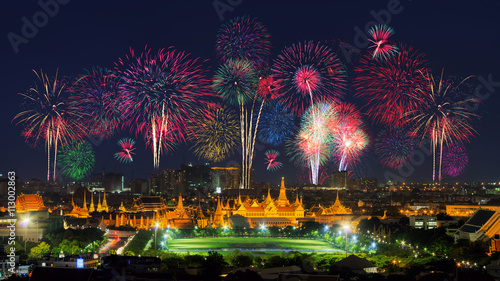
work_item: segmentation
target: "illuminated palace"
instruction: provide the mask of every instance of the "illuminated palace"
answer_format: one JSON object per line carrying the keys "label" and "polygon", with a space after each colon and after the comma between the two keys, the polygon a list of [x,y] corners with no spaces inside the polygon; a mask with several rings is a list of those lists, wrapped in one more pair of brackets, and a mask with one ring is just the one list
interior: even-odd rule
{"label": "illuminated palace", "polygon": [[35,211],[46,211],[49,209],[44,206],[43,200],[41,195],[35,194],[22,194],[18,196],[17,196],[15,204],[17,213],[21,213]]}
{"label": "illuminated palace", "polygon": [[219,198],[217,202],[217,207],[215,211],[203,211],[198,202],[198,206],[184,206],[181,194],[177,201],[177,206],[167,206],[166,201],[162,198],[158,196],[143,196],[138,198],[133,201],[132,206],[128,209],[121,205],[119,214],[112,215],[108,218],[104,217],[103,220],[106,225],[120,226],[125,225],[141,229],[147,229],[153,227],[157,224],[160,228],[164,228],[168,226],[174,228],[190,228],[196,226],[200,228],[213,228],[227,226],[238,226],[257,227],[263,224],[267,226],[279,226],[281,227],[297,225],[297,218],[304,218],[304,209],[301,201],[297,195],[295,202],[290,203],[286,196],[286,190],[283,178],[281,184],[279,197],[275,200],[270,196],[270,191],[268,191],[268,195],[261,203],[256,199],[246,197],[244,201],[240,195],[235,199],[228,199],[224,201]]}

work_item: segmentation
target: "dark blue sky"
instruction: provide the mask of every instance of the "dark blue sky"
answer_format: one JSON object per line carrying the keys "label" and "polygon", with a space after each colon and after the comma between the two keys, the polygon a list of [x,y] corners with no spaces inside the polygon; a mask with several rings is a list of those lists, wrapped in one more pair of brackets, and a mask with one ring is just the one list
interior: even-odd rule
{"label": "dark blue sky", "polygon": [[[0,161],[0,174],[14,169],[21,178],[44,178],[46,174],[46,156],[42,147],[31,148],[20,135],[21,129],[10,122],[19,111],[21,99],[17,93],[26,91],[35,80],[32,69],[53,73],[59,68],[60,75],[73,76],[92,66],[112,67],[117,59],[126,55],[130,47],[140,50],[146,45],[154,49],[172,46],[190,53],[194,56],[214,61],[214,44],[218,28],[222,23],[212,1],[72,1],[59,6],[59,10],[27,43],[18,45],[20,51],[16,54],[7,36],[10,31],[22,36],[23,16],[31,21],[34,14],[43,10],[36,1],[12,1],[2,9],[1,39],[1,92],[2,104],[0,127],[2,131]],[[389,25],[396,30],[393,40],[408,43],[426,54],[434,71],[445,69],[446,74],[461,76],[475,75],[485,77],[491,75],[493,81],[500,81],[500,55],[499,18],[500,4],[493,0],[467,1],[436,1],[402,0],[399,5],[400,13],[392,15]],[[389,1],[280,1],[220,0],[219,3],[238,4],[223,14],[224,20],[237,16],[248,15],[258,18],[271,32],[274,57],[286,46],[306,40],[340,39],[354,45],[355,27],[363,29],[366,23],[375,20],[370,11],[386,10]],[[498,147],[500,112],[499,86],[476,112],[483,116],[475,125],[479,134],[467,146],[469,153],[469,167],[458,181],[500,181],[498,174],[500,168]],[[96,170],[119,171],[130,177],[147,177],[152,171],[152,154],[139,139],[134,163],[128,166],[116,162],[112,156],[118,149],[116,142],[121,136],[134,136],[126,132],[95,146],[97,161]],[[268,146],[258,147],[255,157],[256,180],[278,182],[282,175],[294,179],[298,170],[283,156],[284,167],[280,171],[272,173],[265,171],[263,157],[265,150],[273,148]],[[198,162],[184,144],[177,151],[162,157],[161,168],[178,168],[182,160]],[[384,181],[384,173],[388,171],[398,175],[397,171],[381,168],[369,152],[359,172],[366,176],[375,176]],[[431,158],[426,156],[426,161],[404,176],[409,181],[429,181],[431,173]],[[374,137],[378,129],[372,126],[369,133]],[[472,80],[474,86],[479,84],[478,78]],[[231,164],[229,159],[220,165]]]}

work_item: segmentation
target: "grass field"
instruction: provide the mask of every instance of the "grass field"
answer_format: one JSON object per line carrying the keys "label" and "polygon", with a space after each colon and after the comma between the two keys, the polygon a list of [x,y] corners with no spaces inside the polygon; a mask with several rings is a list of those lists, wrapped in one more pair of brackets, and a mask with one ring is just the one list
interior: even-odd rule
{"label": "grass field", "polygon": [[211,250],[214,251],[233,251],[239,249],[242,251],[247,251],[257,253],[272,253],[288,251],[315,252],[341,252],[342,250],[337,249],[328,243],[322,241],[299,239],[277,238],[255,238],[240,238],[231,237],[227,238],[202,238],[174,239],[170,240],[168,244],[170,251],[177,252],[193,251],[204,252]]}

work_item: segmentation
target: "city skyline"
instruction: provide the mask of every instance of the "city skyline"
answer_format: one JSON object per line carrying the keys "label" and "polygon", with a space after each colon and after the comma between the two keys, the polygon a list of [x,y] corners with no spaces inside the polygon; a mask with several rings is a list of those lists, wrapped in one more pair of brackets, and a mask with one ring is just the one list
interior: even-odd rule
{"label": "city skyline", "polygon": [[[59,75],[75,77],[93,66],[113,68],[118,59],[127,56],[130,47],[140,52],[146,45],[154,51],[173,46],[203,60],[208,59],[211,67],[209,77],[213,76],[218,66],[214,49],[217,32],[221,24],[234,17],[248,15],[256,18],[266,26],[271,34],[272,58],[276,58],[287,45],[310,40],[318,41],[339,38],[347,43],[355,45],[358,38],[356,28],[361,28],[375,17],[369,11],[379,11],[387,9],[387,3],[364,3],[364,9],[349,3],[319,3],[305,7],[296,2],[281,2],[267,3],[264,10],[259,4],[243,2],[222,14],[209,2],[193,6],[177,3],[163,4],[159,7],[145,6],[136,11],[131,10],[128,3],[116,6],[107,2],[100,7],[101,11],[115,11],[116,15],[103,14],[78,2],[59,5],[59,11],[44,25],[40,27],[36,35],[27,43],[19,44],[17,54],[7,38],[2,43],[5,78],[8,82],[3,93],[5,102],[10,105],[3,113],[2,126],[7,137],[2,139],[3,157],[0,169],[3,173],[13,169],[23,179],[44,178],[46,169],[46,154],[43,150],[43,143],[35,148],[25,142],[21,135],[21,128],[11,121],[20,109],[21,97],[15,93],[23,93],[34,84],[36,77],[31,71],[43,69],[50,77],[58,68]],[[493,62],[498,61],[499,38],[494,36],[494,28],[498,22],[488,5],[497,5],[485,0],[481,5],[471,7],[462,1],[454,6],[443,5],[450,9],[446,17],[437,18],[421,3],[401,2],[400,12],[392,15],[389,25],[397,31],[393,36],[395,41],[404,42],[425,53],[435,76],[444,68],[446,74],[464,78],[470,75],[476,75],[470,80],[471,94],[481,84],[483,101],[475,112],[483,118],[473,122],[478,134],[466,144],[469,161],[468,167],[460,177],[452,178],[451,182],[476,181],[499,182],[495,172],[500,168],[495,149],[499,133],[494,128],[500,115],[494,108],[500,100],[494,94],[499,88],[500,75]],[[96,161],[93,172],[121,172],[128,178],[147,178],[155,171],[151,164],[152,156],[151,149],[146,146],[141,136],[137,136],[127,128],[115,136],[106,140],[89,139],[95,151]],[[364,114],[363,119],[370,142],[369,147],[356,170],[356,176],[377,177],[380,182],[386,182],[388,173],[409,181],[431,182],[432,156],[421,150],[425,158],[402,172],[379,165],[373,150],[373,144],[382,127]],[[278,183],[282,176],[292,179],[301,171],[289,159],[283,145],[277,147],[256,143],[254,159],[255,181],[269,181]],[[175,150],[161,157],[158,171],[165,169],[178,169],[182,163],[204,164],[211,161],[195,158],[189,144],[180,144]],[[24,16],[29,17],[42,8],[34,3],[30,7],[18,4],[6,18],[9,23],[3,27],[5,35],[10,32],[20,34],[23,22],[18,19]],[[131,164],[123,164],[114,159],[114,154],[120,151],[117,141],[125,137],[134,138],[136,142],[134,160]],[[270,149],[278,149],[281,154],[279,159],[283,166],[279,171],[266,171],[264,155]],[[228,166],[241,161],[241,156],[237,153],[231,157],[211,166]],[[285,5],[288,11],[277,19],[272,16]],[[156,13],[152,17],[158,26],[151,26],[145,19],[150,13]],[[360,107],[364,104],[358,97],[349,100]],[[162,17],[161,10],[168,11],[169,16]],[[89,27],[85,18],[94,18]],[[420,22],[426,12],[431,16]],[[132,17],[133,13],[143,14],[138,17]],[[166,30],[163,36],[161,31],[164,26]],[[335,169],[331,163],[330,173]],[[334,10],[337,5],[343,9]],[[491,81],[487,86],[483,81]],[[297,17],[304,20],[296,22]],[[462,36],[467,33],[467,40]]]}

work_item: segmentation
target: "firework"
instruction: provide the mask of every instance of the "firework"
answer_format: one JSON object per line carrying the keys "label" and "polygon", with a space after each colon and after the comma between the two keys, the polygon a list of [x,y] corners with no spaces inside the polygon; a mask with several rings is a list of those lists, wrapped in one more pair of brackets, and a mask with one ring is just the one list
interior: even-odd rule
{"label": "firework", "polygon": [[375,151],[381,164],[387,167],[390,167],[396,169],[401,168],[409,159],[413,154],[415,147],[413,142],[414,140],[410,132],[403,128],[399,127],[391,127],[383,129],[378,135],[375,145]]}
{"label": "firework", "polygon": [[339,99],[345,90],[346,84],[345,69],[335,53],[329,48],[319,43],[308,42],[295,45],[285,48],[276,60],[272,69],[273,75],[282,87],[283,92],[278,99],[290,109],[292,113],[299,114],[303,114],[310,106],[319,101],[323,101],[330,102]]}
{"label": "firework", "polygon": [[[408,120],[414,128],[413,135],[423,138],[428,137],[431,141],[433,157],[433,181],[436,181],[436,171],[438,174],[438,179],[441,183],[442,160],[443,149],[447,144],[466,141],[477,132],[471,125],[471,119],[478,116],[468,110],[468,104],[480,102],[478,99],[467,96],[461,91],[467,78],[458,83],[450,79],[443,79],[443,72],[440,77],[437,81],[431,74],[426,74],[425,78],[429,84],[426,91],[422,91],[422,97],[423,105],[416,109],[407,113]],[[439,159],[438,168],[436,168],[436,155],[439,154]]]}
{"label": "firework", "polygon": [[400,52],[386,60],[375,60],[366,55],[361,57],[358,66],[354,68],[356,76],[354,81],[354,85],[357,90],[356,95],[364,100],[367,115],[371,116],[374,120],[387,125],[403,125],[405,121],[404,116],[406,112],[416,110],[422,103],[422,91],[428,87],[428,83],[422,73],[427,73],[427,62],[422,54],[410,47],[402,45],[399,45]]}
{"label": "firework", "polygon": [[277,162],[277,157],[280,155],[278,151],[274,150],[270,150],[265,152],[265,163],[267,166],[267,170],[271,171],[275,171],[282,167],[282,163],[278,161]]}
{"label": "firework", "polygon": [[62,149],[60,148],[58,152],[59,163],[62,167],[61,171],[64,176],[73,180],[78,181],[89,175],[94,170],[95,162],[95,157],[93,148],[91,144],[85,141],[71,141],[66,144],[62,145]]}
{"label": "firework", "polygon": [[452,177],[456,177],[463,173],[466,168],[468,164],[468,155],[465,148],[462,144],[456,143],[444,148],[443,150],[442,171],[445,174]]}
{"label": "firework", "polygon": [[22,134],[25,136],[27,141],[33,139],[36,146],[39,140],[43,139],[45,143],[45,147],[48,157],[47,182],[50,178],[51,166],[50,162],[51,154],[54,153],[53,172],[53,181],[56,180],[57,151],[59,145],[67,143],[69,140],[80,139],[86,134],[86,128],[80,123],[86,116],[77,105],[71,102],[70,97],[70,92],[68,91],[69,83],[57,78],[57,71],[55,78],[51,80],[41,70],[39,74],[34,70],[40,84],[29,89],[27,93],[21,93],[25,100],[26,110],[19,113],[15,116],[14,120],[18,120],[17,124],[21,123],[25,126]]}
{"label": "firework", "polygon": [[240,137],[240,125],[235,111],[225,106],[222,106],[215,110],[209,118],[205,118],[205,121],[193,125],[193,134],[192,139],[194,143],[193,149],[196,156],[215,162],[219,162],[232,155],[236,147],[237,141]]}
{"label": "firework", "polygon": [[339,171],[345,171],[359,161],[360,157],[364,151],[368,144],[368,137],[363,130],[363,125],[359,111],[351,104],[343,103],[335,105],[334,109],[335,113],[335,118],[331,118],[328,126],[330,130],[332,139],[333,154],[339,164]]}
{"label": "firework", "polygon": [[260,129],[258,133],[258,137],[261,142],[275,146],[281,145],[286,138],[290,137],[295,130],[295,116],[284,108],[282,105],[276,102],[272,102],[265,105],[262,111]]}
{"label": "firework", "polygon": [[135,142],[133,139],[129,138],[123,138],[119,140],[117,144],[119,145],[122,151],[115,153],[114,157],[118,160],[123,163],[129,163],[133,162],[133,155],[135,155],[134,151],[135,149],[134,144],[135,146]]}
{"label": "firework", "polygon": [[184,142],[189,130],[189,121],[193,119],[193,112],[200,112],[207,115],[214,106],[210,99],[216,95],[211,92],[209,81],[205,76],[206,72],[198,63],[196,59],[190,59],[188,54],[171,48],[167,50],[161,49],[155,55],[147,49],[137,57],[132,49],[126,60],[120,60],[117,64],[117,74],[123,81],[119,86],[121,95],[120,99],[124,106],[124,114],[128,125],[135,127],[136,134],[142,134],[145,138],[147,144],[152,146],[154,157],[154,167],[158,168],[162,151],[168,151],[176,143]]}
{"label": "firework", "polygon": [[88,113],[88,123],[89,133],[95,137],[106,138],[111,137],[117,129],[122,121],[121,105],[118,98],[119,80],[114,74],[106,69],[96,67],[88,71],[78,79],[72,88],[73,95],[73,99],[78,105],[82,111]]}
{"label": "firework", "polygon": [[216,47],[216,53],[221,63],[231,60],[243,60],[250,61],[259,68],[266,65],[270,52],[271,45],[270,36],[266,27],[259,22],[247,16],[235,18],[224,24],[222,26],[217,36]]}
{"label": "firework", "polygon": [[385,60],[392,56],[393,56],[397,53],[399,49],[395,46],[388,43],[388,38],[394,34],[394,30],[390,27],[386,25],[375,25],[369,29],[369,34],[372,38],[368,40],[374,44],[368,48],[374,48],[373,54],[372,58],[381,59]]}
{"label": "firework", "polygon": [[229,61],[220,66],[214,77],[213,86],[216,92],[220,94],[225,101],[232,105],[244,105],[254,99],[258,82],[258,77],[253,66],[249,61],[243,60],[229,60]]}
{"label": "firework", "polygon": [[320,167],[329,159],[331,153],[330,149],[331,135],[328,125],[332,123],[331,119],[335,117],[333,109],[328,103],[319,103],[312,106],[302,117],[301,126],[293,141],[287,145],[289,148],[289,154],[291,155],[291,159],[301,166],[305,166],[309,167],[311,173],[310,178],[312,184],[318,184],[319,171]]}

